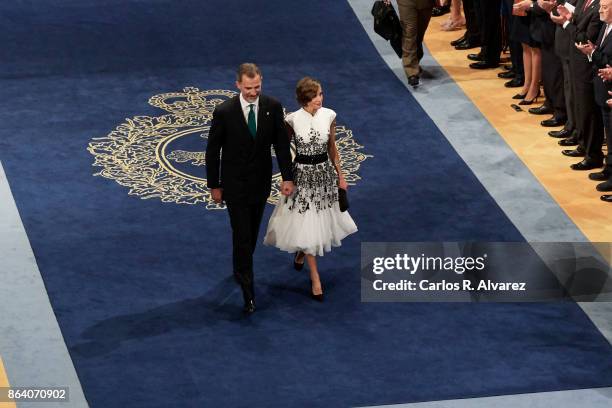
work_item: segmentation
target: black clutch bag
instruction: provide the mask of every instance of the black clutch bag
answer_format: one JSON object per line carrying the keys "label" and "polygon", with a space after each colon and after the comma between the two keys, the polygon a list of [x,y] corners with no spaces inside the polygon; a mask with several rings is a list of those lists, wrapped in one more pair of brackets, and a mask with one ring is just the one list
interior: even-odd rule
{"label": "black clutch bag", "polygon": [[347,195],[347,191],[341,188],[338,188],[338,195],[340,211],[343,212],[347,211],[348,207],[349,209],[349,204]]}

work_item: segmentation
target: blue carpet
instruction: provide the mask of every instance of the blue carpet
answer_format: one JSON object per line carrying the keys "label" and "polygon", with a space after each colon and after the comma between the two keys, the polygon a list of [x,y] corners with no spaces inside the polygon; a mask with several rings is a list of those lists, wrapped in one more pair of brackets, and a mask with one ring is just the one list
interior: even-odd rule
{"label": "blue carpet", "polygon": [[[522,237],[418,105],[382,62],[345,1],[260,1],[80,0],[57,2],[8,2],[0,5],[3,62],[0,66],[0,155],[53,306],[88,400],[93,407],[353,406],[544,391],[612,385],[612,356],[609,344],[575,304],[360,304],[359,250],[361,241],[523,241]],[[263,70],[265,93],[278,97],[289,110],[294,110],[293,87],[301,76],[312,75],[323,81],[326,105],[338,111],[338,124],[347,126],[370,157],[358,172],[363,179],[351,191],[351,212],[361,231],[320,262],[327,301],[317,305],[308,299],[308,275],[290,270],[290,259],[272,248],[260,247],[255,258],[259,311],[250,319],[240,318],[241,298],[231,278],[229,221],[224,211],[208,211],[201,205],[178,205],[136,198],[114,181],[94,176],[93,157],[85,150],[92,138],[105,136],[126,119],[138,115],[159,116],[162,112],[146,103],[150,96],[195,85],[201,89],[233,89],[235,66],[247,59],[258,63]]]}

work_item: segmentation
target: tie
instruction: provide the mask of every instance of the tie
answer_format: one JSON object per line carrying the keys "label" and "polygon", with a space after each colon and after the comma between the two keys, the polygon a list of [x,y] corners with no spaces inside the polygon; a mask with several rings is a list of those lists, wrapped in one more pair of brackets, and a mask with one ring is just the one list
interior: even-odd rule
{"label": "tie", "polygon": [[251,134],[253,138],[255,137],[256,133],[256,123],[254,109],[253,111],[254,104],[249,104],[250,112],[249,110],[248,117],[248,127]]}
{"label": "tie", "polygon": [[593,1],[594,0],[586,0],[583,10],[584,11],[586,11],[589,6],[590,6]]}

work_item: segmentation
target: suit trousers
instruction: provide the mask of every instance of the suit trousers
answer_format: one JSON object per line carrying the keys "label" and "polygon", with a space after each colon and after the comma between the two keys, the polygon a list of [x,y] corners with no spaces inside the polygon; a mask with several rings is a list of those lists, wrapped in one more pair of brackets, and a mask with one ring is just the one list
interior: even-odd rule
{"label": "suit trousers", "polygon": [[512,72],[516,73],[516,78],[523,80],[524,76],[523,53],[522,44],[518,41],[511,40],[512,27],[515,22],[515,16],[511,15],[514,0],[504,0],[505,6],[509,12],[507,18],[507,22],[505,36],[508,40],[511,61],[512,63]]}
{"label": "suit trousers", "polygon": [[554,44],[549,45],[542,43],[541,49],[542,59],[542,80],[546,97],[549,102],[549,106],[554,109],[554,117],[558,119],[564,119],[567,117],[566,108],[566,103],[564,95],[563,80],[563,68],[561,60],[554,52]]}
{"label": "suit trousers", "polygon": [[611,150],[612,140],[612,135],[611,133],[612,129],[612,125],[611,123],[612,117],[610,109],[607,105],[601,107],[606,140],[607,142],[607,154],[605,160],[605,171],[610,175],[610,180],[612,180],[612,148]]}
{"label": "suit trousers", "polygon": [[563,73],[563,81],[564,95],[566,107],[567,121],[564,128],[570,131],[574,131],[576,128],[576,113],[575,100],[573,92],[572,79],[570,68],[570,61],[565,58],[561,58]]}
{"label": "suit trousers", "polygon": [[482,41],[482,48],[481,52],[484,53],[485,61],[489,63],[497,64],[500,60],[500,56],[502,49],[501,17],[500,13],[501,9],[501,0],[475,0],[475,7],[479,15],[480,29]]}
{"label": "suit trousers", "polygon": [[575,121],[578,134],[578,140],[579,144],[586,154],[585,158],[597,161],[602,159],[603,153],[602,154],[603,127],[601,111],[597,106],[595,100],[593,84],[576,77],[573,81],[573,88],[576,111],[576,117]]}
{"label": "suit trousers", "polygon": [[472,44],[481,44],[481,38],[479,17],[478,17],[474,3],[474,0],[463,0],[463,5],[464,13],[466,21],[466,30],[465,37],[468,42]]}
{"label": "suit trousers", "polygon": [[261,222],[266,203],[266,200],[258,203],[232,203],[228,202],[227,205],[232,231],[233,255],[233,272],[236,280],[242,288],[244,300],[247,301],[254,298],[253,279],[253,256],[256,246]]}
{"label": "suit trousers", "polygon": [[397,0],[400,18],[400,22],[403,30],[402,47],[402,60],[405,73],[407,77],[419,75],[419,63],[424,53],[422,44],[431,16],[433,6],[433,2],[413,0]]}

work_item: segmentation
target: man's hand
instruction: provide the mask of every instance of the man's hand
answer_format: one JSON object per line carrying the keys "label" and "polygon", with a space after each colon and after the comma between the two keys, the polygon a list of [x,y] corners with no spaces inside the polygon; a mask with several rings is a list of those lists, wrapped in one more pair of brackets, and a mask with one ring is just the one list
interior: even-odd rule
{"label": "man's hand", "polygon": [[582,43],[577,43],[575,44],[576,48],[580,51],[585,55],[589,56],[593,53],[596,48],[596,46],[589,40],[586,44]]}
{"label": "man's hand", "polygon": [[558,25],[562,25],[566,22],[565,18],[561,17],[562,16],[557,16],[551,13],[550,16],[551,20],[556,24]]}
{"label": "man's hand", "polygon": [[607,81],[612,81],[612,67],[609,66],[611,65],[607,65],[606,68],[599,69],[598,71],[598,75],[602,80]]}
{"label": "man's hand", "polygon": [[548,13],[550,13],[556,6],[556,1],[552,0],[538,0],[537,2],[539,7],[546,11]]}
{"label": "man's hand", "polygon": [[570,21],[573,15],[564,5],[559,5],[557,8],[557,10],[560,16],[564,18],[565,21]]}
{"label": "man's hand", "polygon": [[211,189],[211,194],[213,201],[219,204],[222,202],[223,189],[221,188],[215,188]]}
{"label": "man's hand", "polygon": [[283,181],[281,185],[281,193],[286,196],[288,196],[292,194],[294,189],[294,185],[292,181]]}
{"label": "man's hand", "polygon": [[513,5],[513,9],[522,13],[524,13],[527,11],[531,8],[532,1],[530,0],[524,0],[520,2]]}
{"label": "man's hand", "polygon": [[[606,102],[609,107],[612,107],[612,99],[608,99]],[[608,94],[612,96],[612,91],[608,91]]]}

